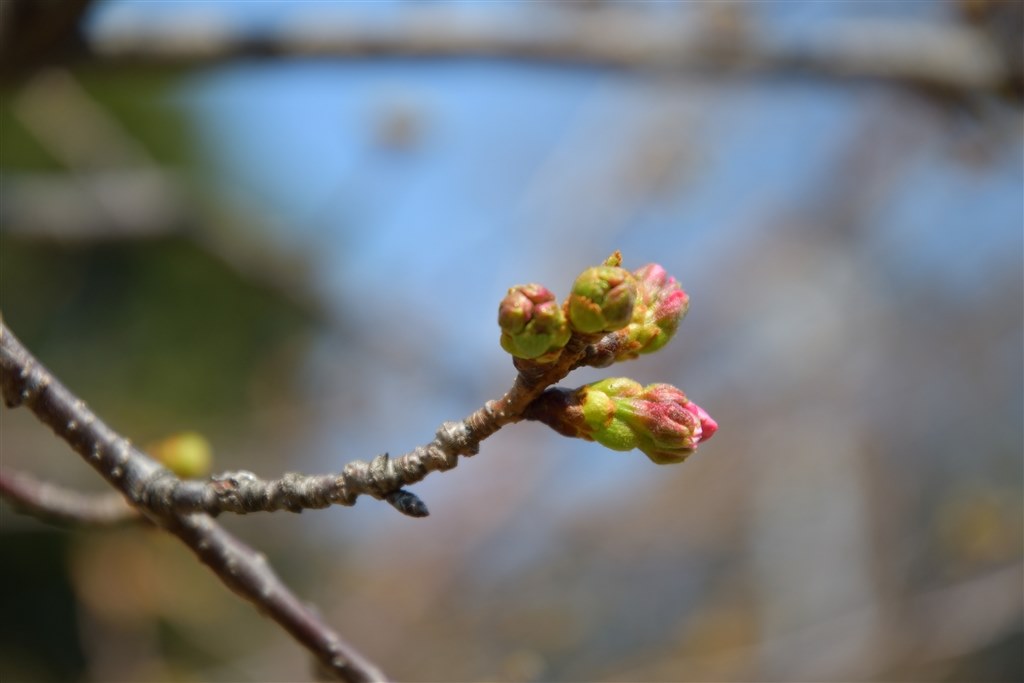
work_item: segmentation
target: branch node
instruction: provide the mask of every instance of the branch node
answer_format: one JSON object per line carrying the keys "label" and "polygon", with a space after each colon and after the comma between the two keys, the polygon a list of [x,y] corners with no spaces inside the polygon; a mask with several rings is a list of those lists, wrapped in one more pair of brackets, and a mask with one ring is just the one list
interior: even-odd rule
{"label": "branch node", "polygon": [[[470,438],[471,432],[466,422],[446,421],[440,426],[435,435],[436,440],[446,455],[453,455],[464,454],[471,457],[479,452],[479,445],[478,441]],[[489,401],[484,409],[490,414],[494,411],[491,405],[494,401]]]}
{"label": "branch node", "polygon": [[387,452],[375,457],[368,466],[368,487],[370,494],[379,499],[384,499],[394,490],[394,484],[398,479],[394,464]]}

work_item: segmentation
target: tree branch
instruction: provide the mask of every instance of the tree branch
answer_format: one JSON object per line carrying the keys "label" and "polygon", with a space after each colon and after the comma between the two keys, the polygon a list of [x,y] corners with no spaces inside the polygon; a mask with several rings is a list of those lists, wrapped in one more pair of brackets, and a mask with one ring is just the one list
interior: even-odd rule
{"label": "tree branch", "polygon": [[93,35],[89,48],[101,64],[137,66],[141,63],[200,66],[241,58],[296,57],[498,58],[672,72],[719,73],[804,73],[844,79],[877,79],[962,93],[997,90],[1020,79],[981,30],[949,23],[848,20],[821,25],[805,37],[783,41],[754,25],[741,6],[726,10],[717,7],[670,20],[629,10],[607,9],[585,13],[552,11],[545,14],[545,31],[537,31],[532,23],[479,19],[471,21],[448,8],[411,7],[392,23],[370,27],[329,15],[298,16],[276,30],[247,33],[233,29],[226,18],[211,14],[203,26],[120,22]]}
{"label": "tree branch", "polygon": [[79,240],[102,240],[143,239],[185,233],[187,226],[197,221],[195,215],[188,210],[187,189],[171,172],[151,167],[137,167],[131,169],[70,174],[42,173],[0,173],[0,185],[3,189],[0,205],[0,219],[7,234],[66,241]]}
{"label": "tree branch", "polygon": [[[353,506],[363,494],[386,501],[404,514],[418,518],[429,515],[425,503],[403,487],[422,481],[429,473],[455,468],[459,457],[478,454],[480,443],[505,425],[522,420],[527,406],[549,387],[594,356],[598,336],[574,334],[556,363],[545,365],[517,360],[518,374],[510,390],[501,399],[489,402],[460,422],[444,422],[437,431],[434,440],[400,456],[379,455],[371,461],[356,460],[346,465],[340,473],[315,475],[288,473],[279,479],[265,480],[248,471],[223,472],[206,480],[181,480],[132,447],[129,441],[113,433],[79,400],[74,398],[60,385],[33,359],[7,364],[8,347],[18,343],[4,327],[4,398],[11,407],[25,401],[60,436],[66,440],[134,504],[159,516],[201,512],[213,515],[228,512],[243,514],[264,511],[319,509],[335,505]],[[56,418],[37,395],[44,390],[57,393],[63,398],[61,416]]]}
{"label": "tree branch", "polygon": [[290,473],[277,480],[264,480],[247,471],[221,473],[205,481],[182,481],[167,473],[150,478],[140,493],[140,502],[148,508],[157,511],[204,512],[214,515],[224,512],[244,513],[262,511],[317,509],[335,505],[352,506],[362,494],[385,500],[408,516],[420,517],[428,515],[427,507],[416,495],[402,488],[424,479],[429,473],[454,468],[460,456],[472,456],[478,452],[480,443],[505,425],[522,420],[525,408],[548,387],[562,379],[578,364],[596,337],[577,333],[569,342],[557,362],[547,366],[518,360],[519,372],[510,390],[499,400],[489,402],[460,422],[444,422],[437,431],[434,440],[396,458],[383,454],[368,462],[359,460],[348,463],[339,474],[309,475]]}
{"label": "tree branch", "polygon": [[26,473],[0,468],[0,495],[19,511],[48,521],[66,524],[104,526],[140,520],[139,512],[126,503],[122,495],[115,493],[85,494],[40,480]]}
{"label": "tree branch", "polygon": [[265,558],[220,527],[205,513],[186,514],[146,507],[145,493],[150,481],[173,479],[173,475],[137,449],[125,438],[107,426],[30,354],[4,324],[0,321],[0,384],[4,401],[9,408],[24,405],[63,439],[131,503],[155,523],[177,536],[232,590],[270,617],[317,657],[326,669],[342,680],[357,683],[386,680],[382,672],[339,636],[309,607],[303,604],[274,573]]}
{"label": "tree branch", "polygon": [[[459,457],[477,454],[481,442],[504,426],[522,420],[528,405],[580,364],[600,335],[573,334],[555,363],[543,364],[516,359],[517,376],[510,390],[498,400],[490,401],[460,422],[443,422],[433,441],[396,458],[383,454],[370,461],[351,461],[339,474],[317,475],[290,474],[268,482],[247,471],[224,473],[203,481],[184,481],[138,450],[127,439],[111,429],[37,361],[0,320],[0,387],[7,407],[25,405],[121,493],[120,512],[129,510],[124,499],[154,522],[180,538],[229,588],[265,612],[339,677],[347,681],[384,680],[383,674],[328,627],[310,608],[303,605],[276,576],[263,557],[217,525],[210,516],[227,511],[239,513],[326,507],[333,504],[353,505],[361,494],[383,499],[408,516],[425,516],[428,510],[421,500],[403,487],[420,481],[433,471],[455,468]],[[0,491],[34,512],[55,513],[76,521],[102,519],[113,514],[94,499],[81,497],[22,476],[0,476]]]}

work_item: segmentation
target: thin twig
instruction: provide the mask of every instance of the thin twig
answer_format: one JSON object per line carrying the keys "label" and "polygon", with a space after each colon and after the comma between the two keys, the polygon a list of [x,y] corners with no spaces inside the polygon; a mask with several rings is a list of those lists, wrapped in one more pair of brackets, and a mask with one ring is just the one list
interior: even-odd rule
{"label": "thin twig", "polygon": [[123,496],[114,492],[94,494],[86,494],[50,483],[23,472],[18,472],[5,468],[0,468],[0,495],[19,511],[45,520],[64,524],[105,526],[141,520],[138,511],[126,503]]}
{"label": "thin twig", "polygon": [[324,667],[342,680],[357,683],[387,680],[382,672],[336,633],[309,607],[302,603],[275,574],[264,557],[225,531],[204,513],[182,514],[172,510],[158,510],[145,506],[145,491],[151,481],[173,479],[173,475],[137,449],[125,438],[107,426],[30,354],[4,324],[0,321],[0,384],[4,401],[8,407],[26,406],[79,454],[131,503],[155,523],[179,537],[228,587],[273,619],[299,642],[314,654]]}
{"label": "thin twig", "polygon": [[385,500],[405,514],[419,518],[428,514],[426,504],[403,487],[419,482],[432,472],[448,470],[456,466],[459,456],[472,456],[478,452],[480,443],[505,425],[522,420],[525,408],[548,387],[565,377],[579,362],[594,338],[577,334],[570,341],[557,361],[546,366],[519,361],[519,372],[510,390],[499,400],[489,402],[460,422],[444,422],[432,441],[396,458],[383,454],[368,462],[359,460],[348,463],[339,474],[309,475],[290,472],[279,479],[265,480],[248,471],[225,472],[204,481],[183,481],[169,475],[154,476],[147,481],[140,494],[142,505],[157,511],[204,512],[214,515],[224,512],[245,513],[263,511],[316,509],[336,505],[352,506],[362,494]]}

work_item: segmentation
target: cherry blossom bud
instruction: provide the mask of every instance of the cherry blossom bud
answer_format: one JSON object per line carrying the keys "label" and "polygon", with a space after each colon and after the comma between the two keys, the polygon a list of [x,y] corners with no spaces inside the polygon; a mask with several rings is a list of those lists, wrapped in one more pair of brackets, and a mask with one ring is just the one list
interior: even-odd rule
{"label": "cherry blossom bud", "polygon": [[552,292],[537,283],[512,287],[499,306],[498,321],[502,331],[500,342],[502,347],[513,356],[545,362],[555,359],[570,337],[570,331],[563,312]]}
{"label": "cherry blossom bud", "polygon": [[718,428],[717,423],[701,408],[689,400],[682,391],[668,384],[652,384],[645,387],[628,378],[611,378],[582,387],[574,391],[562,389],[549,389],[530,405],[525,414],[526,418],[542,421],[564,435],[596,441],[609,448],[622,451],[638,448],[657,464],[680,463],[696,450],[698,444],[711,438]]}
{"label": "cherry blossom bud", "polygon": [[[681,320],[687,313],[689,306],[689,298],[676,279],[668,274],[662,266],[651,263],[633,272],[640,284],[641,299],[644,309],[644,316],[636,331],[637,340],[642,343],[637,353],[650,353],[664,347],[675,333]],[[634,332],[630,324],[630,333]]]}
{"label": "cherry blossom bud", "polygon": [[[631,322],[638,294],[638,287],[635,277],[624,269],[616,265],[603,265],[586,269],[576,280],[567,303],[568,315],[571,326],[577,331],[588,334],[614,331],[625,327]],[[612,257],[606,263],[614,263],[619,260]]]}
{"label": "cherry blossom bud", "polygon": [[718,428],[717,423],[699,406],[688,399],[682,391],[669,384],[654,384],[646,386],[639,397],[627,397],[617,401],[616,417],[629,424],[637,435],[638,447],[653,461],[659,464],[668,464],[682,461],[696,450],[698,444],[711,438]]}
{"label": "cherry blossom bud", "polygon": [[641,354],[651,353],[665,346],[674,335],[689,306],[689,299],[676,280],[672,277],[658,264],[649,264],[633,272],[638,284],[639,297],[630,324],[616,333],[617,340],[613,362],[636,358]]}

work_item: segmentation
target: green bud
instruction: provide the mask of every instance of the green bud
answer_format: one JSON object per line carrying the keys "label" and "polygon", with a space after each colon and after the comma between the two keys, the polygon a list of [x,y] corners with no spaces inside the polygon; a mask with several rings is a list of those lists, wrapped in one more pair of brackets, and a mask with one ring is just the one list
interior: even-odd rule
{"label": "green bud", "polygon": [[[624,269],[616,265],[603,265],[586,269],[576,280],[567,303],[568,315],[571,326],[577,331],[589,334],[614,331],[625,327],[631,322],[638,294],[638,286],[635,277]],[[605,263],[613,263],[618,261],[614,256]]]}
{"label": "green bud", "polygon": [[500,341],[502,348],[517,358],[531,359],[547,363],[555,359],[567,342],[571,334],[563,312],[552,292],[537,283],[510,288],[499,306],[498,321],[502,331]]}
{"label": "green bud", "polygon": [[210,471],[212,459],[212,450],[208,441],[201,435],[195,432],[180,432],[148,446],[147,450],[149,454],[179,477],[184,478],[200,478],[206,476]]}

